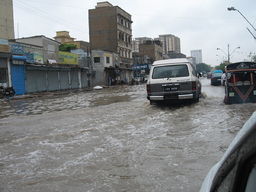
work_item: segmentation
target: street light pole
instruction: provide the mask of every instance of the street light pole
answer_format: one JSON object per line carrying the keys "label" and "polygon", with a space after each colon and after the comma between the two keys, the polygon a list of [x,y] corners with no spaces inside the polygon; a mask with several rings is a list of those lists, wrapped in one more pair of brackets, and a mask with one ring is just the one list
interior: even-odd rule
{"label": "street light pole", "polygon": [[230,63],[230,48],[229,44],[227,45],[228,49],[228,63]]}
{"label": "street light pole", "polygon": [[236,47],[230,54],[230,46],[228,43],[227,48],[227,53],[223,50],[221,48],[217,48],[217,50],[219,50],[223,52],[227,57],[228,64],[229,62],[230,64],[230,59],[232,55],[236,49],[240,49],[240,47]]}
{"label": "street light pole", "polygon": [[234,8],[235,7],[230,7],[226,9],[229,11],[237,11],[249,24],[256,32],[256,29],[249,21],[239,10]]}
{"label": "street light pole", "polygon": [[256,36],[253,34],[249,28],[247,28],[248,32],[252,35],[255,40],[256,40]]}

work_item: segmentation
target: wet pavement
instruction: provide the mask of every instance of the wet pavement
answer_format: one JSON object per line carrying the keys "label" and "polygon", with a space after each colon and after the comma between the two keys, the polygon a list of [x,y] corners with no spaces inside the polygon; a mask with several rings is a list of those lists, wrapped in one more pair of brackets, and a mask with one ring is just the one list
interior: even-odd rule
{"label": "wet pavement", "polygon": [[256,104],[249,103],[245,104],[223,105],[224,87],[220,86],[211,86],[209,80],[203,79],[203,96],[198,103],[171,106],[157,105],[150,105],[146,98],[145,85],[127,86],[118,86],[96,91],[72,93],[66,93],[62,95],[46,95],[42,97],[7,101],[0,99],[0,191],[7,192],[47,191],[52,192],[58,191],[67,192],[85,191],[98,192],[122,192],[126,191],[149,192],[181,191],[188,192],[198,191],[205,176],[212,165],[218,161],[239,129],[256,109]]}

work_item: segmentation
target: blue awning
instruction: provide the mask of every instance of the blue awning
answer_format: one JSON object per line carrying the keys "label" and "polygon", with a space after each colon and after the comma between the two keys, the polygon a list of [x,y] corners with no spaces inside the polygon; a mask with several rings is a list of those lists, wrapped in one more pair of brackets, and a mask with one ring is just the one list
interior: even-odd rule
{"label": "blue awning", "polygon": [[27,57],[25,56],[17,55],[13,55],[12,58],[13,60],[17,60],[26,61],[27,59]]}

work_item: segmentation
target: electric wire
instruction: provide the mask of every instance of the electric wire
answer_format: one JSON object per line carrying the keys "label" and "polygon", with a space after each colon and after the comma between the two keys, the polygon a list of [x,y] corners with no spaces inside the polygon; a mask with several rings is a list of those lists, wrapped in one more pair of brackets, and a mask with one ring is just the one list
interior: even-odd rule
{"label": "electric wire", "polygon": [[49,12],[47,12],[37,7],[31,6],[24,2],[20,2],[21,0],[17,1],[15,1],[14,6],[18,8],[28,10],[26,11],[32,12],[36,15],[39,16],[45,20],[46,20],[55,24],[63,25],[67,25],[71,26],[77,30],[75,31],[78,31],[83,34],[89,34],[86,32],[81,30],[81,28],[76,25],[75,25],[69,21],[61,18],[57,16],[51,17],[49,14]]}

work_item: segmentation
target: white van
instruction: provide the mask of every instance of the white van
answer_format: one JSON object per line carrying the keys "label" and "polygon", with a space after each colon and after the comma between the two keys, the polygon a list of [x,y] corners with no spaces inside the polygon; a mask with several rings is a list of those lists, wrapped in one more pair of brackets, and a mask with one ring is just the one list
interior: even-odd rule
{"label": "white van", "polygon": [[154,102],[166,100],[185,100],[189,99],[194,101],[198,101],[201,93],[201,84],[194,66],[192,65],[188,59],[184,58],[177,59],[171,59],[155,61],[151,67],[149,77],[147,83],[147,97],[151,104]]}

